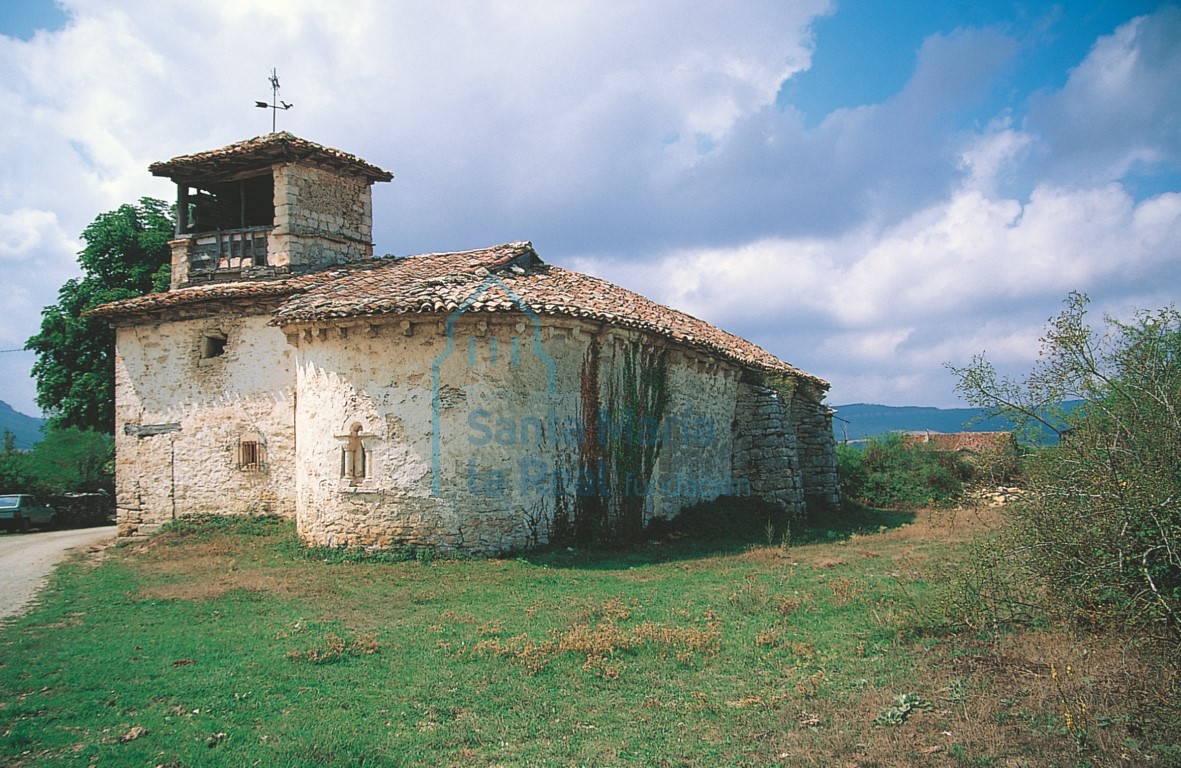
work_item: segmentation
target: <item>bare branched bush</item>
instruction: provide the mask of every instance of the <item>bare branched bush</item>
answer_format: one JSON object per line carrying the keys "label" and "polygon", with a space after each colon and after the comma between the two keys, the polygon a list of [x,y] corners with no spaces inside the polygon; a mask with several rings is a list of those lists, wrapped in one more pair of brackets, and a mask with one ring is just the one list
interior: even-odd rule
{"label": "bare branched bush", "polygon": [[1087,296],[1072,293],[1063,312],[1049,321],[1038,362],[1029,377],[1019,381],[1000,377],[982,354],[965,368],[950,368],[959,379],[957,388],[972,403],[1005,415],[1030,428],[1050,428],[1059,435],[1059,443],[1028,456],[1025,467],[1026,494],[1011,509],[1015,535],[1007,555],[1019,557],[1046,582],[1057,606],[1075,620],[1097,626],[1118,626],[1181,649],[1181,314],[1174,308],[1139,312],[1130,323],[1106,317],[1101,330],[1092,329],[1087,320]]}

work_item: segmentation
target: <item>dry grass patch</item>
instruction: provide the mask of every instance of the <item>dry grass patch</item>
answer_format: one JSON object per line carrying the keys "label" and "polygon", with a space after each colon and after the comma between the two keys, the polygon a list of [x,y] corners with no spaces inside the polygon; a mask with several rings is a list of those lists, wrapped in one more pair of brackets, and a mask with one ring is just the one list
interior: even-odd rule
{"label": "dry grass patch", "polygon": [[216,571],[209,571],[195,578],[162,583],[141,589],[139,593],[142,597],[156,599],[206,601],[220,597],[231,591],[240,590],[247,592],[263,592],[278,596],[295,597],[308,597],[308,590],[282,576],[254,571],[225,573]]}
{"label": "dry grass patch", "polygon": [[261,558],[267,548],[256,542],[253,548],[220,536],[202,541],[185,541],[184,535],[167,532],[129,548],[134,557],[134,568],[145,577],[148,584],[139,593],[148,598],[185,600],[211,600],[234,590],[261,592],[290,597],[306,597],[309,593],[306,582],[298,581],[292,568],[268,567]]}

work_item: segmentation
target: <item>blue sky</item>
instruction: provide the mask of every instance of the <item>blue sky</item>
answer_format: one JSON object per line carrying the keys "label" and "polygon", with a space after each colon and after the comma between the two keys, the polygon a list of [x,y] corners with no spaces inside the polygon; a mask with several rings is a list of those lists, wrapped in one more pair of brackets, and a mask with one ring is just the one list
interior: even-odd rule
{"label": "blue sky", "polygon": [[20,39],[30,39],[39,30],[51,31],[62,28],[68,21],[68,17],[64,10],[51,0],[14,0],[0,6],[0,34]]}
{"label": "blue sky", "polygon": [[779,99],[804,111],[813,126],[835,109],[882,102],[901,89],[914,71],[918,51],[925,38],[933,34],[948,34],[960,28],[995,27],[1024,43],[1010,83],[995,89],[993,96],[974,116],[986,120],[1005,107],[1020,109],[1024,98],[1037,89],[1062,87],[1070,66],[1082,60],[1098,36],[1106,34],[1133,15],[1151,13],[1160,3],[1128,0],[1061,3],[1043,2],[1006,2],[898,0],[853,0],[839,3],[833,14],[818,18],[813,27],[816,45],[809,69],[785,83]]}
{"label": "blue sky", "polygon": [[[504,2],[350,0],[328,6],[314,0],[206,0],[201,3],[67,0],[3,4],[0,14],[0,277],[9,308],[0,321],[0,350],[16,349],[37,329],[40,310],[75,271],[78,235],[96,214],[145,195],[169,198],[173,190],[145,170],[150,162],[226,144],[270,130],[270,117],[252,104],[269,96],[268,73],[276,66],[292,110],[280,116],[280,128],[352,152],[395,172],[395,182],[375,189],[375,250],[403,255],[530,239],[547,261],[601,276],[742,335],[832,383],[830,403],[958,406],[946,362],[961,364],[985,350],[1004,372],[1026,371],[1036,357],[1041,328],[1071,290],[1089,292],[1097,315],[1166,306],[1181,292],[1181,8],[1156,2],[873,2],[866,0],[717,3]],[[30,353],[0,352],[0,399],[33,413]]]}

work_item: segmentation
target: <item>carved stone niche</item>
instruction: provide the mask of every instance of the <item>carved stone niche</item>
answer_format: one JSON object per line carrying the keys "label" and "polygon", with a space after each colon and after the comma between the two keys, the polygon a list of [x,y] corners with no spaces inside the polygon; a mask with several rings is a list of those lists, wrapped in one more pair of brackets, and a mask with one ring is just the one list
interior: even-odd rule
{"label": "carved stone niche", "polygon": [[381,436],[374,433],[365,431],[361,421],[352,421],[345,432],[334,435],[340,446],[340,468],[339,491],[344,492],[360,492],[377,490],[376,471],[376,449]]}

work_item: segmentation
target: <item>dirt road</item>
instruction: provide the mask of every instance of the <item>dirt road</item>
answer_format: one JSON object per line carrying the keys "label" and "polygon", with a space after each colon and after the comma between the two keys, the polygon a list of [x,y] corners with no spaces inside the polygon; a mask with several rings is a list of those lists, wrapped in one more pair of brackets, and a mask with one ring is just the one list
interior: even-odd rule
{"label": "dirt road", "polygon": [[98,544],[113,538],[116,530],[115,525],[105,527],[23,534],[0,534],[0,619],[20,614],[34,596],[56,564],[62,560],[69,549]]}

